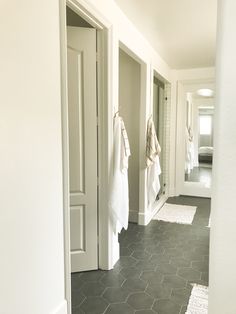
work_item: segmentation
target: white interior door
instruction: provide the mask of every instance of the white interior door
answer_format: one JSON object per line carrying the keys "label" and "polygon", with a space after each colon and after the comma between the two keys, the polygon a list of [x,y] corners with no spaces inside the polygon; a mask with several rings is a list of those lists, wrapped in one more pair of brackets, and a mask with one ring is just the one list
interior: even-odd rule
{"label": "white interior door", "polygon": [[68,112],[69,134],[69,150],[70,204],[70,232],[71,254],[71,271],[75,272],[96,269],[98,268],[97,229],[97,144],[96,103],[96,29],[73,27],[67,27],[68,59]]}

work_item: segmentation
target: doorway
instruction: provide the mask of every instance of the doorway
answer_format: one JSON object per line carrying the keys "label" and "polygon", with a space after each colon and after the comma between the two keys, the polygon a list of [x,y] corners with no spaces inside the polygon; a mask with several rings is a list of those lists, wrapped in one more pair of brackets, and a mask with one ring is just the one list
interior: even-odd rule
{"label": "doorway", "polygon": [[131,155],[129,158],[128,179],[129,187],[129,221],[138,223],[139,205],[140,167],[140,101],[141,93],[140,95],[141,85],[141,65],[123,50],[119,48],[119,115],[123,118],[127,132],[130,146]]}
{"label": "doorway", "polygon": [[165,118],[164,114],[165,108],[164,109],[165,103],[165,84],[155,76],[154,75],[153,82],[153,119],[156,131],[157,138],[161,148],[161,152],[159,157],[160,161],[160,167],[162,170],[160,176],[159,174],[160,188],[156,199],[159,200],[161,196],[165,194],[166,183],[165,180],[164,175],[165,171],[164,167],[164,163],[165,145],[164,146],[165,138]]}
{"label": "doorway", "polygon": [[98,264],[97,231],[98,227],[97,210],[97,166],[98,162],[97,145],[97,84],[96,79],[97,75],[96,70],[96,29],[80,17],[74,11],[67,7],[67,68],[68,100],[68,118],[69,140],[69,179],[70,201],[70,248],[71,270],[73,272],[93,270],[98,268]]}
{"label": "doorway", "polygon": [[[110,127],[110,121],[112,114],[108,104],[111,100],[107,86],[112,72],[110,55],[112,48],[108,45],[110,41],[111,31],[109,23],[101,17],[99,13],[90,8],[91,14],[86,11],[79,0],[75,3],[69,0],[66,5],[60,1],[60,11],[61,21],[60,25],[61,45],[61,68],[62,114],[63,167],[64,222],[65,270],[65,293],[68,304],[68,313],[71,313],[71,272],[98,268],[109,269],[112,264],[110,243],[111,233],[109,228],[108,217],[104,212],[106,208],[108,193],[108,178],[110,142],[110,137],[105,135]],[[87,260],[82,268],[75,268],[72,259],[76,255]],[[85,32],[92,33],[92,49],[76,46],[86,42],[89,36]],[[92,237],[87,233],[92,227],[87,228],[86,223],[90,218],[93,222]],[[92,61],[86,66],[87,58],[85,53],[89,52],[93,51]],[[91,205],[91,201],[95,203],[90,214],[85,211]],[[93,73],[92,82],[89,78],[91,64]],[[91,90],[87,82],[92,84],[94,93],[87,93]],[[90,164],[88,160],[92,156],[96,156]],[[89,104],[85,106],[86,101],[85,96],[89,99]],[[93,252],[92,253],[90,239],[92,239]],[[102,214],[99,214],[99,208],[103,209]],[[91,253],[85,254],[89,247]],[[79,265],[79,267],[83,266],[83,259]],[[96,148],[91,147],[93,142]],[[71,98],[77,100],[71,102]],[[76,227],[75,231],[70,231]]]}

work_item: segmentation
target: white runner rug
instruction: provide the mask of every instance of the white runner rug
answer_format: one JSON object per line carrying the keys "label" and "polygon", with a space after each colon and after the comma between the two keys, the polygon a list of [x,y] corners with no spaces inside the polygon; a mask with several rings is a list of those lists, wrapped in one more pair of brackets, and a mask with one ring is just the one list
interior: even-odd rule
{"label": "white runner rug", "polygon": [[196,212],[196,206],[192,206],[180,205],[165,203],[164,205],[159,212],[155,215],[153,219],[155,220],[159,220],[174,223],[185,224],[189,224],[191,225],[194,218],[194,216]]}
{"label": "white runner rug", "polygon": [[195,284],[194,283],[193,287],[189,301],[186,314],[207,314],[208,312],[208,287]]}

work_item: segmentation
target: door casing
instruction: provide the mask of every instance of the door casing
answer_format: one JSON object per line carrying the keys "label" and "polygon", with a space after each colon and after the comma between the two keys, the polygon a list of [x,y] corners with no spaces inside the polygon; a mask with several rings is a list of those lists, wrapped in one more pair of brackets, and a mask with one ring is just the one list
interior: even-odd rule
{"label": "door casing", "polygon": [[59,0],[60,18],[60,40],[61,62],[61,100],[62,122],[62,130],[63,190],[64,226],[64,251],[65,273],[65,297],[68,306],[67,310],[69,314],[71,313],[71,272],[70,249],[70,210],[69,187],[69,156],[68,123],[67,76],[67,46],[66,23],[66,6],[70,7],[76,13],[92,25],[97,31],[97,104],[98,110],[97,114],[98,134],[98,171],[99,175],[98,182],[98,243],[99,247],[98,262],[99,268],[104,269],[110,269],[113,267],[111,254],[112,250],[111,231],[109,228],[108,217],[108,213],[106,212],[108,195],[109,170],[111,166],[110,155],[112,144],[112,134],[106,131],[112,129],[112,106],[108,105],[112,102],[112,89],[108,88],[112,81],[112,69],[113,31],[111,24],[92,7],[82,0]]}

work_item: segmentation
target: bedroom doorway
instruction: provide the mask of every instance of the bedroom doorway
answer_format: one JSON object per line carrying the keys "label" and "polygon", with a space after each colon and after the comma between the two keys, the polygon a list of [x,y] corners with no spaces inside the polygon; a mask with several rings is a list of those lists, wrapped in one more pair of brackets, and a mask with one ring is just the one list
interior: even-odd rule
{"label": "bedroom doorway", "polygon": [[189,84],[180,84],[179,89],[179,97],[178,101],[180,105],[178,115],[178,139],[177,162],[178,194],[193,196],[207,197],[211,197],[212,175],[214,141],[213,137],[214,123],[214,83],[212,82]]}

